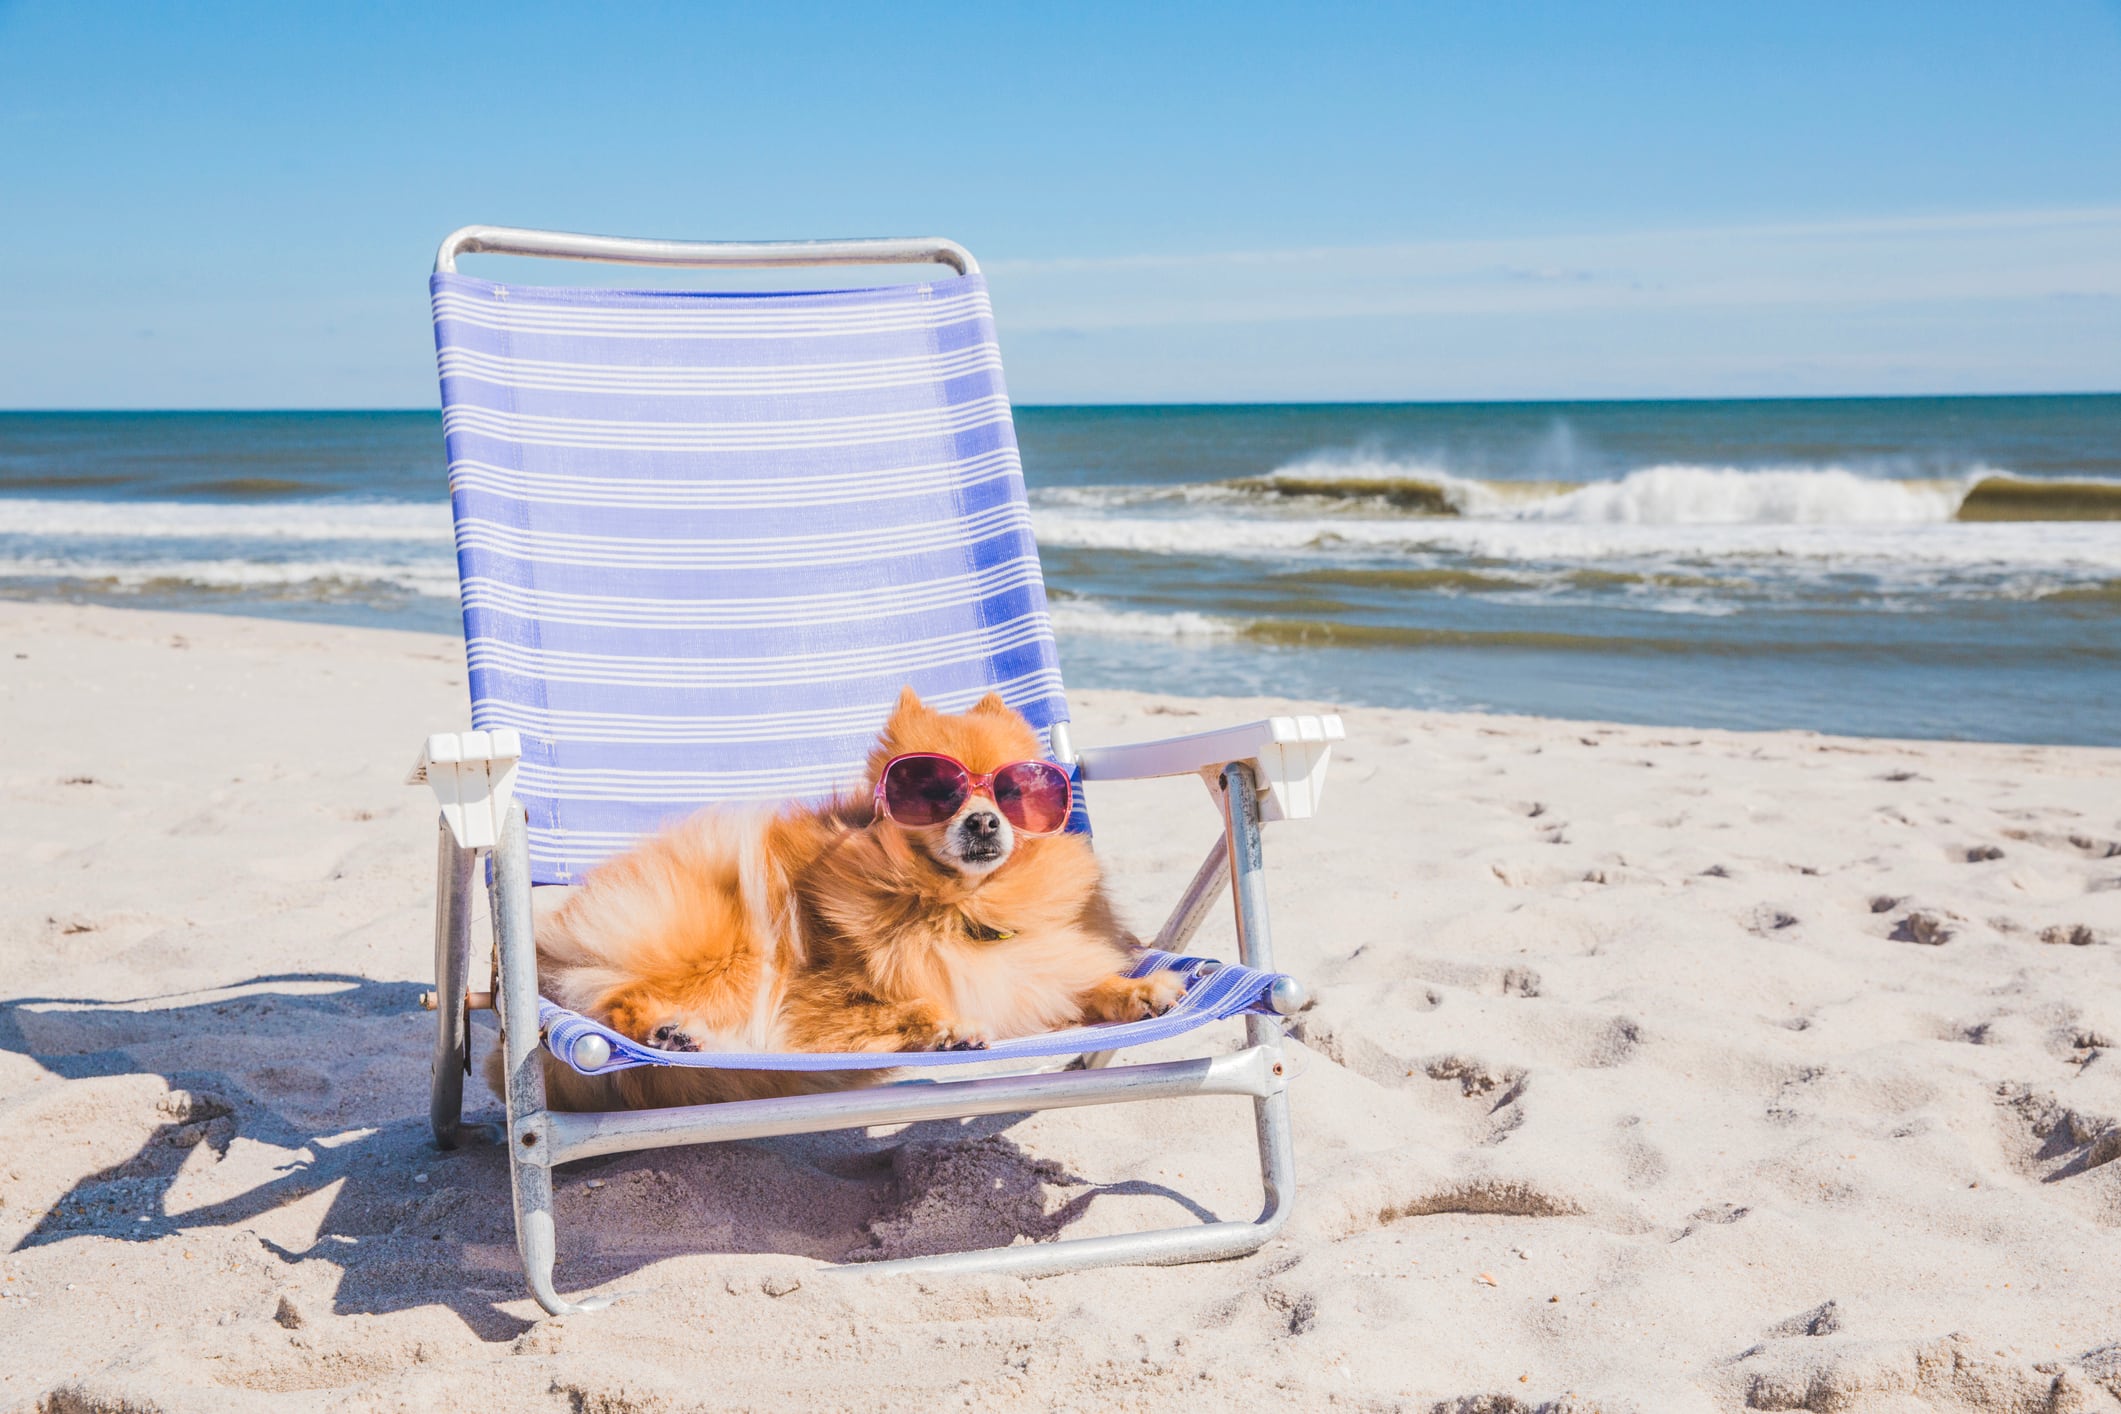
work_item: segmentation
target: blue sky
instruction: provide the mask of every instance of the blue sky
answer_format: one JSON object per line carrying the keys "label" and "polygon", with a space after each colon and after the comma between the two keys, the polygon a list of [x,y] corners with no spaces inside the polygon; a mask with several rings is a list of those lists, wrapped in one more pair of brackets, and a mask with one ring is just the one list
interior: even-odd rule
{"label": "blue sky", "polygon": [[[962,239],[988,266],[1013,390],[1021,402],[1693,396],[2121,390],[2121,5],[2112,0],[2017,4],[1571,4],[831,7],[46,4],[0,4],[0,407],[431,406],[435,396],[423,277],[440,236],[470,221],[704,238],[934,232]],[[467,270],[544,279],[544,270],[490,260]]]}

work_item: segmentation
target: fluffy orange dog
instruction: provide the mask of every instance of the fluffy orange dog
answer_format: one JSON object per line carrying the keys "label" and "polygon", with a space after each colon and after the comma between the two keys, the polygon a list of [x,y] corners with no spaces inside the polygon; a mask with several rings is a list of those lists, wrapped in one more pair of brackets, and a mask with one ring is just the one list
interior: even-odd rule
{"label": "fluffy orange dog", "polygon": [[[1088,1021],[1133,1020],[1167,1011],[1184,990],[1175,974],[1123,977],[1138,942],[1116,922],[1088,841],[1055,829],[1053,779],[1043,767],[1002,768],[1038,760],[1040,742],[1027,722],[991,693],[961,717],[935,713],[907,688],[869,759],[868,795],[776,814],[709,809],[592,872],[565,905],[539,923],[540,985],[545,995],[646,1044],[672,1050],[871,1052],[966,1049]],[[557,1108],[661,1107],[855,1086],[881,1077],[878,1072],[796,1073],[648,1067],[588,1079],[547,1057],[549,1100]],[[890,793],[878,785],[893,767]]]}

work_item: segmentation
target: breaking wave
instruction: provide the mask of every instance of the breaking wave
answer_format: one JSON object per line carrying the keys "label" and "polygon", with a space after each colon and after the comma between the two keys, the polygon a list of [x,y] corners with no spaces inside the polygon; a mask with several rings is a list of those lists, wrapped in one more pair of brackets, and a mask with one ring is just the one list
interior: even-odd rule
{"label": "breaking wave", "polygon": [[445,500],[431,503],[314,501],[280,504],[208,503],[0,498],[0,535],[121,540],[279,541],[406,541],[451,545],[453,536],[450,507]]}
{"label": "breaking wave", "polygon": [[1332,453],[1308,457],[1269,474],[1214,483],[1217,489],[1234,498],[1446,518],[1650,525],[1906,525],[1966,521],[2121,521],[2121,481],[2025,479],[1995,468],[1977,467],[1951,478],[1901,479],[1870,475],[1842,466],[1739,467],[1676,463],[1639,468],[1617,479],[1586,482],[1491,480],[1458,476],[1433,464],[1364,454]]}
{"label": "breaking wave", "polygon": [[369,503],[316,501],[272,505],[0,498],[0,593],[12,598],[49,592],[122,600],[179,598],[206,602],[324,602],[409,596],[425,600],[454,601],[457,583],[450,513],[446,503]]}

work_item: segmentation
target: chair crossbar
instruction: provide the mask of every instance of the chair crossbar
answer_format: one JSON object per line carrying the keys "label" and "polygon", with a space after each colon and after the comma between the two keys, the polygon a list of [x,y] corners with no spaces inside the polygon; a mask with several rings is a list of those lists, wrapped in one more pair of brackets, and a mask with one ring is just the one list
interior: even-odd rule
{"label": "chair crossbar", "polygon": [[1265,1098],[1284,1089],[1283,1062],[1260,1046],[1221,1056],[1113,1067],[1096,1072],[1063,1071],[944,1082],[912,1080],[878,1088],[667,1109],[581,1113],[552,1111],[547,1118],[549,1162],[556,1164],[619,1152],[855,1128],[1202,1095],[1237,1095]]}

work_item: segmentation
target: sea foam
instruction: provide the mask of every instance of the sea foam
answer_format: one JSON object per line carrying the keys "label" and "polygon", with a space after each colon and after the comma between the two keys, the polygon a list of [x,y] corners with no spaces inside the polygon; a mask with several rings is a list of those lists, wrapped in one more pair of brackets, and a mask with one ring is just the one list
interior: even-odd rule
{"label": "sea foam", "polygon": [[1179,517],[1043,510],[1033,514],[1034,530],[1042,546],[1171,555],[1307,558],[1430,551],[1498,562],[1560,564],[1624,560],[1651,566],[1728,562],[1797,561],[1888,570],[1895,566],[2034,568],[2079,572],[2121,572],[2121,530],[2094,524],[1837,523],[1669,524],[1620,520],[1519,518],[1505,520],[1387,517],[1200,514]]}
{"label": "sea foam", "polygon": [[1972,481],[1895,480],[1864,476],[1840,467],[1757,469],[1672,464],[1642,468],[1614,481],[1595,482],[1505,510],[1503,516],[1525,521],[1679,526],[1734,525],[1935,525],[1952,520]]}
{"label": "sea foam", "polygon": [[54,581],[98,586],[122,593],[192,589],[209,592],[282,594],[303,590],[319,596],[379,587],[428,598],[455,600],[459,594],[455,562],[446,558],[408,562],[373,559],[148,559],[132,560],[48,554],[0,557],[0,580]]}
{"label": "sea foam", "polygon": [[453,537],[450,507],[445,500],[428,503],[307,501],[266,505],[255,504],[0,498],[0,535],[90,538],[113,541],[167,539],[214,541],[248,540],[313,541],[378,540],[451,544]]}
{"label": "sea foam", "polygon": [[1241,632],[1245,623],[1191,611],[1157,612],[1112,609],[1093,600],[1054,601],[1049,607],[1051,621],[1056,633],[1140,638],[1173,639],[1226,638]]}

